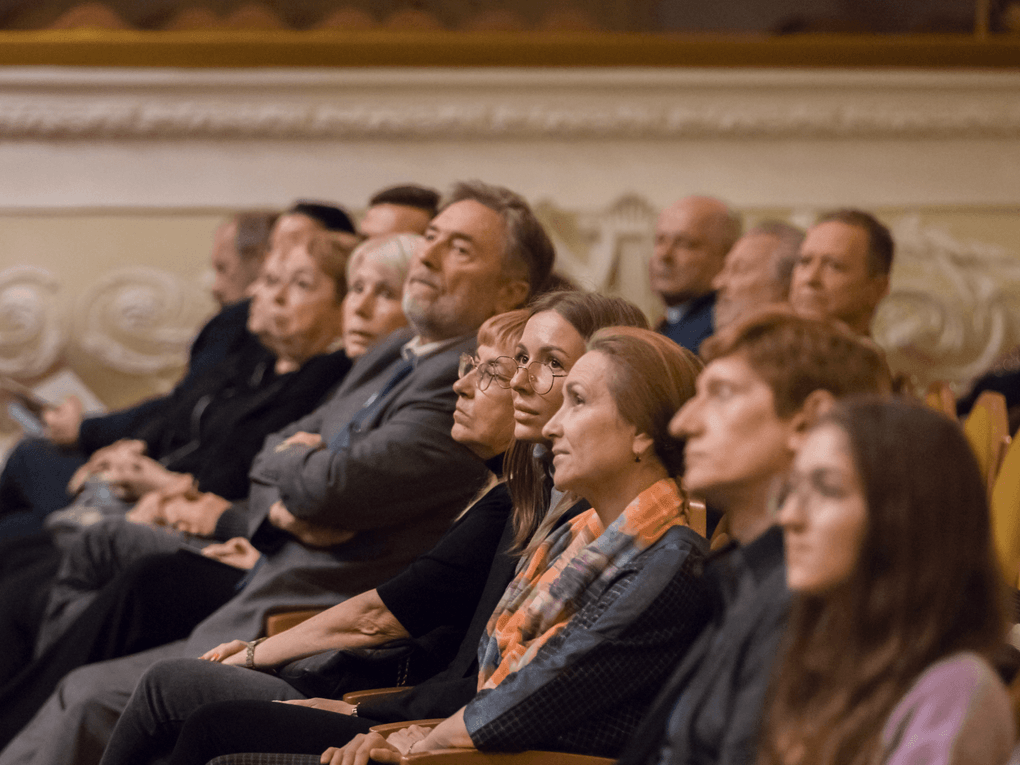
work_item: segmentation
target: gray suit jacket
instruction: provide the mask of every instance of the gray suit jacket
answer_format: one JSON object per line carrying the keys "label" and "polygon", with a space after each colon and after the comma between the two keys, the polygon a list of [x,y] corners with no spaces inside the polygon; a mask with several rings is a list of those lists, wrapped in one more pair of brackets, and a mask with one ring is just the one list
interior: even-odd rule
{"label": "gray suit jacket", "polygon": [[[269,438],[253,464],[248,509],[253,542],[264,552],[263,560],[241,592],[198,626],[189,639],[189,647],[202,651],[231,638],[252,639],[258,635],[265,614],[286,607],[331,606],[396,574],[436,541],[482,483],[486,470],[482,462],[449,436],[456,397],[452,390],[460,352],[474,350],[473,336],[416,362],[413,372],[384,394],[345,448],[335,450],[293,446],[277,452],[276,445],[296,431],[319,433],[328,445],[373,394],[383,390],[403,361],[399,351],[412,335],[402,329],[358,360],[334,395],[316,411]],[[327,550],[309,548],[267,523],[269,508],[278,498],[298,518],[357,532],[352,540]]]}

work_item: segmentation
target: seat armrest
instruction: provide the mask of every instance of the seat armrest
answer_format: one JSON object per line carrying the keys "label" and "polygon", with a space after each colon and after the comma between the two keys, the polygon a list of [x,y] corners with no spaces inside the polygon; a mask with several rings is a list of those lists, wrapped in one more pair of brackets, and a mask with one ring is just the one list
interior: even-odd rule
{"label": "seat armrest", "polygon": [[[347,703],[355,705],[364,701],[397,695],[406,692],[414,686],[398,686],[393,687],[370,689],[349,692],[343,695],[342,700]],[[400,727],[405,727],[402,723]]]}
{"label": "seat armrest", "polygon": [[266,616],[264,634],[269,637],[271,637],[289,629],[326,610],[325,608],[307,608],[276,612]]}

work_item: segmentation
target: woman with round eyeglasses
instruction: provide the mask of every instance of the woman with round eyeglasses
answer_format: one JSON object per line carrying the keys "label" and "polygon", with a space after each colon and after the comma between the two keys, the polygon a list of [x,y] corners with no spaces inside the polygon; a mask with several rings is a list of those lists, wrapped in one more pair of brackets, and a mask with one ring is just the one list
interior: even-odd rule
{"label": "woman with round eyeglasses", "polygon": [[[565,514],[578,509],[575,497],[555,491],[551,476],[551,456],[548,451],[549,441],[541,430],[563,403],[563,381],[572,366],[586,352],[586,343],[598,329],[613,326],[625,326],[648,329],[647,318],[634,304],[620,298],[576,291],[546,293],[529,306],[530,315],[512,360],[500,360],[502,369],[499,385],[512,389],[515,421],[514,442],[505,460],[508,485],[514,502],[515,546],[527,555]],[[508,373],[510,377],[508,384],[503,381]]]}
{"label": "woman with round eyeglasses", "polygon": [[1006,635],[1002,612],[1004,589],[995,563],[983,479],[959,425],[924,407],[901,401],[863,399],[841,402],[809,432],[797,455],[778,517],[784,532],[788,586],[795,595],[784,656],[774,674],[759,760],[763,765],[863,765],[964,764],[1002,765],[1007,759],[1016,736],[1009,698],[989,660]]}

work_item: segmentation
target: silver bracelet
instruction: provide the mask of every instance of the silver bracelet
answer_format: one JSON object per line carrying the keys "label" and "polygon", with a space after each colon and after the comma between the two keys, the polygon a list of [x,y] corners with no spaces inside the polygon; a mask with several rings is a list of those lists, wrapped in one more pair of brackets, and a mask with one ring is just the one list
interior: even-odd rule
{"label": "silver bracelet", "polygon": [[255,647],[267,639],[266,637],[261,637],[252,641],[246,641],[245,644],[247,648],[246,656],[245,667],[249,669],[255,669],[254,658]]}

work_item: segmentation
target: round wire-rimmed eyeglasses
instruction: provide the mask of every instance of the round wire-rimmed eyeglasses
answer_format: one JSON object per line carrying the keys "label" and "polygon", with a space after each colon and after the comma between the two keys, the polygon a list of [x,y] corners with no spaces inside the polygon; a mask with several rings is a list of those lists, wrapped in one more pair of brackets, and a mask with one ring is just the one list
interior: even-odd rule
{"label": "round wire-rimmed eyeglasses", "polygon": [[485,391],[494,380],[500,388],[509,389],[513,377],[519,369],[525,369],[533,390],[539,395],[543,395],[551,390],[556,378],[565,377],[566,373],[557,374],[553,372],[549,361],[534,361],[527,365],[520,365],[510,356],[500,356],[485,363],[472,354],[462,353],[459,360],[458,377],[462,378],[474,371],[478,372],[476,387],[481,391]]}

